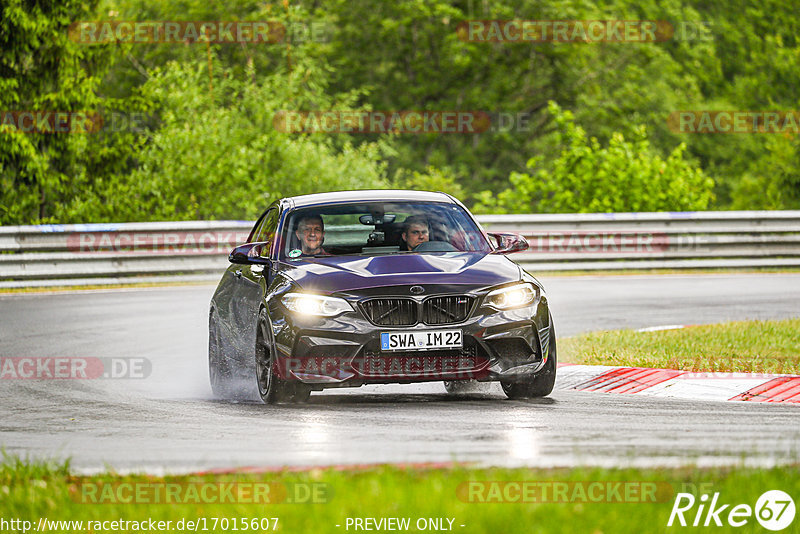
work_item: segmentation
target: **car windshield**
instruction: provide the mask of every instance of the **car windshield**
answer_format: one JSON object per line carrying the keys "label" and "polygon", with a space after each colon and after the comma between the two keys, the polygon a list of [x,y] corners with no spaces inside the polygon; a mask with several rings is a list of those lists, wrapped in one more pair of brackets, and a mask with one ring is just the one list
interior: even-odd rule
{"label": "car windshield", "polygon": [[480,229],[463,208],[453,204],[429,202],[363,202],[296,209],[289,214],[282,237],[282,257],[291,259],[312,256],[349,255],[375,255],[442,252],[491,252],[490,246]]}

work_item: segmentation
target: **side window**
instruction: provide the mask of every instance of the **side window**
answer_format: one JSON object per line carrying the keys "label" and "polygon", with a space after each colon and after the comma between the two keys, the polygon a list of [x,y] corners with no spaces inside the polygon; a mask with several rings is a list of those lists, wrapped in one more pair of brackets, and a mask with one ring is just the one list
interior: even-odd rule
{"label": "side window", "polygon": [[274,242],[275,234],[278,223],[278,209],[271,209],[265,216],[260,226],[254,235],[253,241],[260,242]]}

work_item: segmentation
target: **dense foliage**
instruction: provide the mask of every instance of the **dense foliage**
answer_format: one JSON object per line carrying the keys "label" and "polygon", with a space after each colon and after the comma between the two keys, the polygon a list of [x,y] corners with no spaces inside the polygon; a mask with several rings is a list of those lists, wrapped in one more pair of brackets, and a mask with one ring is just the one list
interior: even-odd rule
{"label": "dense foliage", "polygon": [[[447,190],[478,209],[497,213],[800,208],[800,136],[786,134],[683,134],[669,129],[667,117],[679,110],[791,111],[800,105],[800,43],[795,6],[778,0],[734,0],[720,5],[696,0],[557,0],[543,4],[520,0],[357,0],[208,1],[128,0],[62,1],[0,0],[0,111],[94,111],[105,117],[139,117],[123,126],[85,134],[27,133],[0,119],[0,224],[98,221],[251,218],[275,196],[339,189],[398,187]],[[275,127],[275,116],[283,110],[483,110],[493,117],[492,128],[485,132],[440,134],[286,133]],[[313,32],[291,31],[281,43],[212,43],[204,42],[83,44],[69,37],[71,22],[94,21],[276,21],[291,29],[315,28]],[[667,20],[676,31],[670,40],[647,43],[511,43],[467,41],[458,31],[460,22],[475,20]]]}
{"label": "dense foliage", "polygon": [[481,203],[476,206],[476,211],[494,213],[524,213],[534,205],[542,212],[561,213],[580,212],[584,213],[607,212],[686,210],[706,210],[712,198],[711,188],[714,182],[700,170],[691,166],[683,157],[685,145],[679,145],[665,160],[652,152],[643,127],[635,130],[632,141],[626,140],[622,134],[614,133],[607,147],[601,146],[597,138],[588,139],[584,130],[575,125],[571,113],[562,111],[556,104],[551,103],[550,112],[555,118],[562,150],[555,160],[542,167],[540,158],[532,158],[527,166],[537,170],[532,174],[512,172],[510,178],[511,187],[496,196],[489,190],[480,195]]}

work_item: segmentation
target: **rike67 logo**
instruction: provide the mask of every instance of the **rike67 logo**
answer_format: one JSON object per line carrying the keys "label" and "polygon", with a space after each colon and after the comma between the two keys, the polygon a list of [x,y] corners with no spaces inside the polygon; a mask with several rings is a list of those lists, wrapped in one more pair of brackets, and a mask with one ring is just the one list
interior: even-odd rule
{"label": "rike67 logo", "polygon": [[756,520],[763,528],[773,531],[780,531],[786,529],[793,522],[796,511],[794,500],[786,493],[779,490],[770,490],[760,495],[753,508],[748,504],[733,504],[720,502],[720,493],[716,492],[711,496],[710,503],[708,494],[702,494],[698,500],[691,493],[677,493],[667,526],[675,525],[696,527],[723,526],[741,527],[749,523],[754,516]]}

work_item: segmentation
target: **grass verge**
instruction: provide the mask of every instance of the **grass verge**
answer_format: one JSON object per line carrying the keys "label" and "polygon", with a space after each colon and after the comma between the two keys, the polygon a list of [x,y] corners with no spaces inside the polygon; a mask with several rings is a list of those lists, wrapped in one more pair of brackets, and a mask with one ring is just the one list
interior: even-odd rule
{"label": "grass verge", "polygon": [[[749,468],[709,469],[690,468],[651,470],[625,469],[472,469],[468,468],[413,470],[385,467],[355,471],[319,470],[251,475],[244,474],[168,477],[98,475],[87,477],[72,476],[67,465],[48,465],[8,459],[0,467],[0,516],[5,520],[15,519],[30,521],[34,531],[42,517],[50,521],[83,521],[82,525],[71,525],[71,531],[100,532],[102,526],[88,521],[170,521],[168,532],[179,532],[178,522],[184,520],[184,531],[191,530],[185,522],[197,520],[197,532],[272,531],[273,518],[278,518],[278,531],[289,533],[319,533],[356,531],[347,518],[409,518],[409,531],[419,531],[417,521],[440,520],[442,525],[455,532],[554,533],[636,533],[665,531],[678,493],[689,493],[698,499],[694,507],[683,514],[691,528],[702,494],[719,493],[719,503],[755,505],[761,493],[778,488],[797,499],[800,494],[800,465],[761,470]],[[270,503],[229,502],[222,505],[209,501],[221,484],[237,483],[237,488],[268,483],[272,496],[280,495],[284,502]],[[173,497],[182,502],[152,504],[155,488],[173,484]],[[745,528],[715,527],[714,532],[763,532],[755,517],[750,517]],[[251,528],[253,519],[268,518],[268,529]],[[106,494],[112,502],[93,503],[86,488],[94,491],[95,500]],[[303,495],[316,495],[311,502],[285,502]],[[114,529],[110,523],[103,531],[138,531],[132,527]],[[197,501],[186,489],[192,486],[200,489]],[[50,523],[48,531],[69,531]],[[134,502],[113,502],[128,495]],[[226,529],[219,518],[228,518]],[[210,488],[203,497],[202,488]]]}
{"label": "grass verge", "polygon": [[701,372],[744,372],[800,374],[800,319],[749,321],[693,326],[688,328],[650,332],[639,332],[632,330],[597,332],[559,340],[559,357],[562,362],[586,364],[662,368]]}

